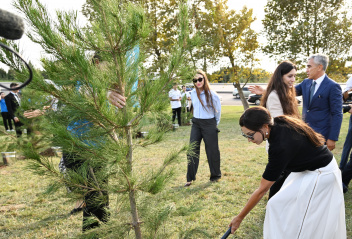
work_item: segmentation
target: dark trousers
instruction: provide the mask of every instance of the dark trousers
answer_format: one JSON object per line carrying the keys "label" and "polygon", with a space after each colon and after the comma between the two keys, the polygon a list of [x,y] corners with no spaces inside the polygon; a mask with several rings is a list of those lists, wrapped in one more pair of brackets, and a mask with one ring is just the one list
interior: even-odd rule
{"label": "dark trousers", "polygon": [[280,176],[271,187],[269,192],[269,196],[268,199],[269,199],[277,193],[281,188],[285,181],[288,176],[289,176],[290,172],[287,171],[283,171]]}
{"label": "dark trousers", "polygon": [[[106,190],[100,191],[91,190],[86,193],[84,197],[84,201],[86,205],[83,211],[83,223],[82,230],[85,231],[99,226],[99,222],[106,223],[109,219],[110,215],[108,210],[109,202],[108,193]],[[63,156],[63,160],[66,168],[69,170],[77,171],[83,164],[85,160],[81,158],[76,154],[72,154],[64,153]],[[88,182],[95,185],[88,185],[88,187],[96,188],[96,187],[92,173],[88,170],[87,174]],[[98,182],[100,188],[106,188],[107,184],[107,179],[102,182]],[[96,173],[99,169],[93,169],[93,173]],[[99,221],[98,221],[91,217],[96,217]]]}
{"label": "dark trousers", "polygon": [[[17,137],[21,137],[23,132],[22,133],[22,129],[25,124],[24,125],[21,121],[21,118],[19,119],[20,121],[18,122],[14,122],[16,134]],[[27,135],[31,135],[32,133],[32,126],[31,124],[27,122],[29,124],[26,124]]]}
{"label": "dark trousers", "polygon": [[350,116],[348,132],[343,146],[343,150],[341,155],[341,159],[339,167],[341,170],[342,172],[348,161],[349,156],[352,146],[352,115]]}
{"label": "dark trousers", "polygon": [[12,130],[13,129],[12,125],[12,121],[10,117],[8,112],[1,112],[1,114],[2,116],[5,129],[6,130],[10,130],[8,129]]}
{"label": "dark trousers", "polygon": [[215,118],[211,119],[202,119],[192,118],[192,126],[191,131],[190,142],[192,149],[187,156],[188,163],[187,172],[187,182],[192,182],[190,181],[196,180],[196,175],[198,168],[199,164],[199,160],[200,148],[201,140],[203,139],[207,156],[209,166],[210,170],[210,180],[214,181],[221,178],[220,161],[220,153],[218,143],[218,131]]}
{"label": "dark trousers", "polygon": [[177,117],[179,126],[181,126],[181,107],[178,108],[173,108],[172,111],[172,115],[173,113],[172,118],[172,122],[174,123],[176,116],[177,113]]}
{"label": "dark trousers", "polygon": [[18,122],[14,122],[16,134],[17,137],[21,137],[22,135],[22,127],[24,124],[20,121]]}
{"label": "dark trousers", "polygon": [[348,162],[344,168],[342,172],[342,181],[345,185],[345,187],[346,185],[347,187],[350,182],[352,178],[352,155],[351,153],[351,158]]}

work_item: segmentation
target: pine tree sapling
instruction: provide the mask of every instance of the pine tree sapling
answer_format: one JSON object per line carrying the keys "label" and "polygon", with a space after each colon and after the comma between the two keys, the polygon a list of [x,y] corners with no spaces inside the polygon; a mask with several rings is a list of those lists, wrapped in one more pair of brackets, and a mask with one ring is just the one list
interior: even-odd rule
{"label": "pine tree sapling", "polygon": [[[48,110],[38,118],[37,124],[41,126],[40,139],[53,145],[62,147],[68,170],[64,176],[59,173],[52,161],[38,154],[39,149],[29,142],[26,152],[34,159],[30,167],[42,175],[53,178],[53,183],[49,190],[51,192],[66,184],[71,190],[70,196],[74,198],[85,198],[84,222],[83,229],[89,229],[107,221],[112,211],[108,209],[108,193],[115,193],[125,195],[124,199],[128,198],[131,222],[120,226],[121,232],[128,232],[125,225],[129,225],[133,228],[136,238],[143,238],[142,220],[148,216],[140,215],[138,203],[139,192],[155,194],[161,191],[172,175],[169,167],[186,148],[177,149],[167,157],[159,169],[151,168],[145,175],[135,169],[134,149],[139,146],[144,147],[162,140],[162,136],[169,128],[164,126],[166,112],[169,106],[166,91],[168,86],[176,76],[184,77],[193,74],[184,58],[194,44],[189,38],[188,6],[181,2],[176,16],[178,31],[172,49],[160,60],[155,61],[153,67],[163,70],[151,78],[144,64],[148,51],[146,39],[150,36],[150,21],[140,6],[128,2],[113,0],[107,1],[89,0],[90,16],[90,23],[83,27],[78,25],[76,12],[57,12],[57,20],[49,16],[46,7],[37,0],[32,1],[18,0],[15,5],[26,17],[31,27],[28,36],[33,42],[39,43],[48,55],[41,60],[45,74],[57,87],[46,83],[39,71],[35,74],[34,81],[26,90],[27,99],[31,97],[30,91],[42,98],[33,100],[45,105],[45,97],[55,98],[60,104],[59,110]],[[144,138],[134,138],[132,133],[144,126],[148,128],[148,136]],[[144,224],[156,229],[164,219],[153,224]],[[40,110],[39,103],[34,103],[32,108]],[[14,63],[9,57],[3,57],[4,60]],[[115,107],[117,101],[123,108]],[[20,74],[22,69],[13,67]],[[114,234],[113,230],[103,232]],[[158,124],[154,124],[152,120],[157,120]],[[159,215],[168,215],[167,211]],[[93,231],[102,232],[99,228]]]}

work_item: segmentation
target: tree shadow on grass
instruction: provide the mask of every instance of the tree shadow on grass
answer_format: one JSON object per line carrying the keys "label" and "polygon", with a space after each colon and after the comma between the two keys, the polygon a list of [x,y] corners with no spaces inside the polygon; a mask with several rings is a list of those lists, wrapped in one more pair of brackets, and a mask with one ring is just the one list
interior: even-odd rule
{"label": "tree shadow on grass", "polygon": [[57,221],[57,220],[66,219],[70,217],[72,215],[69,213],[65,213],[67,214],[51,215],[38,221],[28,224],[22,225],[24,226],[19,226],[8,228],[5,227],[1,230],[3,230],[0,234],[6,233],[9,237],[7,238],[15,238],[19,237],[22,238],[26,238],[26,235],[30,232],[34,230],[38,231],[39,234],[40,232],[40,228],[44,228],[50,226],[51,223]]}
{"label": "tree shadow on grass", "polygon": [[191,195],[199,192],[202,191],[207,188],[219,182],[215,182],[210,181],[203,183],[199,184],[195,184],[193,181],[192,184],[190,186],[186,187],[183,185],[178,186],[170,187],[176,191],[174,192],[181,192],[184,196],[189,195]]}

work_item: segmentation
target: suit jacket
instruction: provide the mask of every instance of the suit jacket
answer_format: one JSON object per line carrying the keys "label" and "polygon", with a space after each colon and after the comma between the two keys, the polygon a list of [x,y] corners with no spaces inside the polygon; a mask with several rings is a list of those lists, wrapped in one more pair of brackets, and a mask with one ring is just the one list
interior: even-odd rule
{"label": "suit jacket", "polygon": [[302,82],[296,86],[296,93],[298,96],[302,94],[303,102],[302,119],[312,128],[317,132],[323,135],[327,141],[329,139],[337,142],[343,118],[342,107],[342,91],[340,85],[326,76],[326,75],[314,96],[309,105],[309,100],[310,90],[313,80],[309,79],[306,79]]}
{"label": "suit jacket", "polygon": [[16,116],[16,112],[18,107],[19,107],[19,104],[15,97],[12,93],[9,93],[9,94],[5,96],[5,102],[8,110],[9,116],[12,119],[19,116]]}

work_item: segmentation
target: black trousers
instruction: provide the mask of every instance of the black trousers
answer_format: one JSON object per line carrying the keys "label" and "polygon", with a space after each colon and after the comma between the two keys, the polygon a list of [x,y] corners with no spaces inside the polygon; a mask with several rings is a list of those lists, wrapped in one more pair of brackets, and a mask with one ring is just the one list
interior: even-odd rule
{"label": "black trousers", "polygon": [[199,160],[200,148],[201,140],[203,139],[207,156],[209,166],[210,170],[210,180],[213,181],[221,178],[220,161],[220,153],[218,143],[218,131],[215,118],[211,119],[202,119],[192,118],[192,126],[191,130],[190,143],[193,150],[187,155],[188,164],[187,171],[187,182],[192,182],[190,181],[196,180],[196,176],[199,164]]}
{"label": "black trousers", "polygon": [[5,129],[6,130],[11,130],[13,129],[12,125],[12,121],[10,117],[8,112],[1,112],[1,114],[2,116]]}
{"label": "black trousers", "polygon": [[176,116],[177,113],[177,117],[179,126],[181,126],[181,107],[178,108],[173,108],[172,111],[172,115],[173,113],[172,118],[172,122],[174,123]]}
{"label": "black trousers", "polygon": [[344,168],[342,172],[342,181],[347,187],[350,182],[352,178],[352,152],[350,156],[351,158],[348,162]]}
{"label": "black trousers", "polygon": [[[17,122],[14,122],[15,127],[16,135],[18,138],[21,137],[23,132],[22,131],[23,126],[25,125],[27,129],[26,128],[27,132],[27,135],[31,135],[32,133],[32,124],[28,122],[27,122],[26,126],[24,123],[22,123],[21,118],[18,119],[21,121]],[[22,120],[25,121],[23,118]]]}
{"label": "black trousers", "polygon": [[[101,192],[92,190],[86,193],[84,197],[84,201],[86,205],[83,210],[83,221],[82,230],[85,231],[99,226],[99,221],[101,222],[106,223],[109,219],[110,215],[108,210],[109,202],[108,194],[106,190],[100,191]],[[72,170],[75,171],[79,169],[83,164],[85,160],[78,155],[74,154],[63,153],[63,159],[65,166],[68,170]],[[93,175],[88,170],[87,175],[89,183],[94,183]],[[99,182],[99,187],[104,189],[107,185],[107,180],[102,181],[104,182]],[[94,173],[98,171],[99,169],[93,169]],[[95,217],[100,221],[91,218],[91,217]],[[93,184],[92,187],[96,187]]]}

